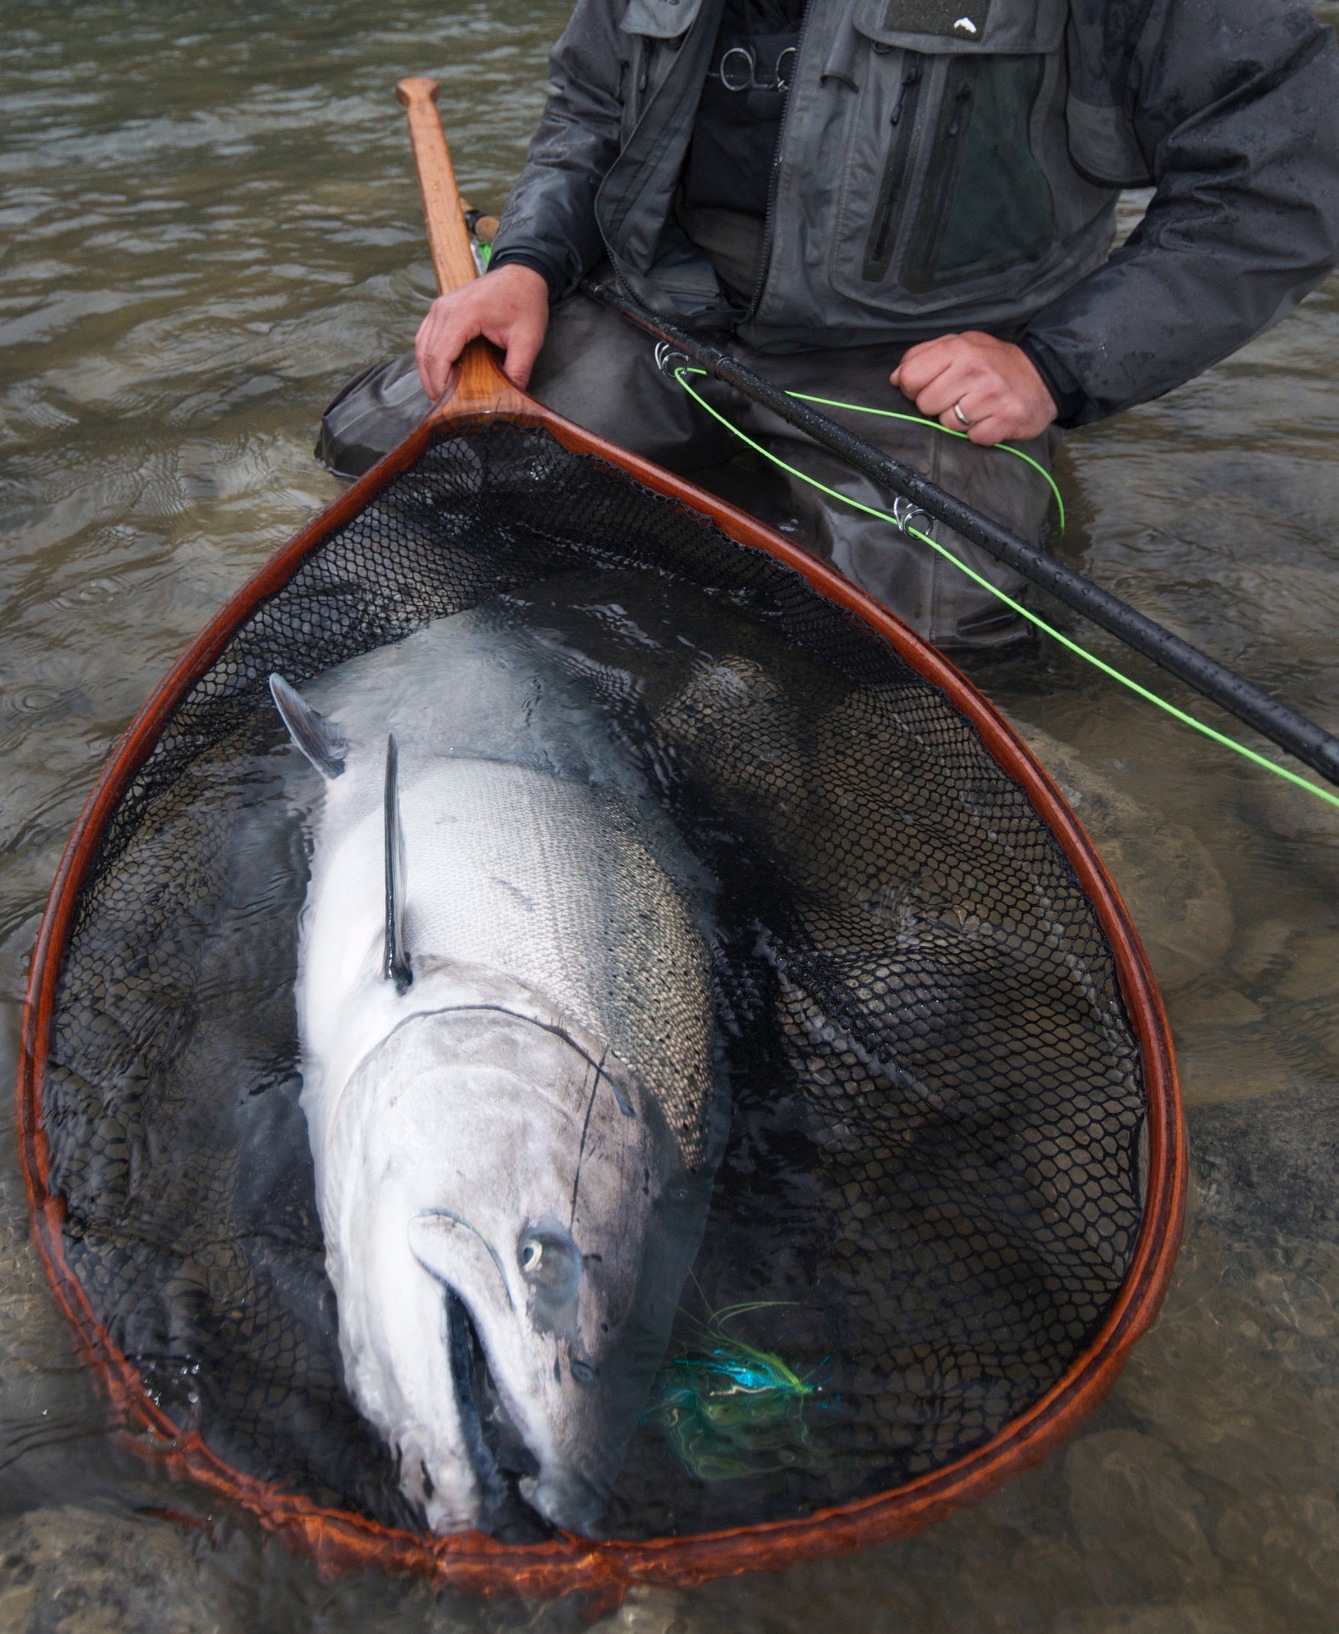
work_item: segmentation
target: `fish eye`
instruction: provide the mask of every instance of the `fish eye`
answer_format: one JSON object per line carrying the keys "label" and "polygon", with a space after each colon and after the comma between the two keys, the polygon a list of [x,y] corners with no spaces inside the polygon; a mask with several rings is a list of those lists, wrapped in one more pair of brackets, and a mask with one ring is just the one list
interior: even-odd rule
{"label": "fish eye", "polygon": [[569,1288],[580,1274],[581,1258],[574,1243],[567,1237],[551,1231],[529,1230],[520,1238],[517,1248],[518,1265],[526,1281],[538,1287],[551,1290],[563,1290]]}

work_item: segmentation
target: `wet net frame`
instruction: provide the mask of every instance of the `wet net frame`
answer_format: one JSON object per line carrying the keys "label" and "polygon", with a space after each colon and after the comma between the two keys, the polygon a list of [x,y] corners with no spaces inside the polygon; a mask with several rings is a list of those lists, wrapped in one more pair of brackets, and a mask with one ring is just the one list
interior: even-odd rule
{"label": "wet net frame", "polygon": [[[239,1505],[331,1568],[408,1568],[477,1592],[541,1598],[583,1589],[610,1603],[633,1581],[683,1586],[748,1570],[778,1568],[881,1543],[929,1525],[1041,1460],[1104,1399],[1134,1343],[1153,1321],[1167,1287],[1180,1239],[1187,1176],[1184,1129],[1168,1026],[1144,953],[1114,886],[1080,824],[1026,746],[970,683],[910,629],[805,550],[712,496],[557,417],[510,387],[486,351],[477,347],[463,360],[451,395],[414,434],[271,560],[206,627],[135,718],[96,784],[62,857],[36,943],[25,1002],[18,1086],[20,1148],[37,1245],[57,1302],[73,1328],[82,1358],[101,1380],[132,1447],[212,1494]],[[75,933],[82,897],[127,795],[180,706],[246,624],[380,495],[447,438],[468,438],[500,425],[539,433],[570,454],[587,456],[747,551],[762,552],[881,640],[906,667],[941,694],[1031,806],[1067,862],[1106,940],[1138,1061],[1144,1100],[1145,1159],[1141,1221],[1123,1282],[1087,1343],[1044,1394],[965,1455],[882,1493],[794,1518],[640,1542],[560,1536],[538,1544],[506,1544],[476,1532],[435,1539],[313,1501],[236,1469],[210,1447],[201,1432],[175,1422],[105,1326],[67,1254],[65,1198],[57,1183],[44,1115],[65,959]],[[462,233],[455,282],[469,275]],[[440,278],[445,253],[433,242]]]}

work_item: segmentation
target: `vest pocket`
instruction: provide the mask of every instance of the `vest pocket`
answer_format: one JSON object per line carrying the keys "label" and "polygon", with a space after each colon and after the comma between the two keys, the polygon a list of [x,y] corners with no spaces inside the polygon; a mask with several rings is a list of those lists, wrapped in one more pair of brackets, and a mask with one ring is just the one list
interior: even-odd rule
{"label": "vest pocket", "polygon": [[630,0],[618,27],[627,38],[627,63],[624,71],[622,137],[625,145],[653,96],[666,76],[686,35],[702,8],[703,0]]}
{"label": "vest pocket", "polygon": [[948,283],[987,277],[1041,258],[1054,243],[1055,207],[1049,180],[1034,154],[1031,137],[1033,114],[1045,78],[1046,58],[1037,55],[957,58],[950,63],[915,217],[906,230],[901,282],[912,293],[926,293]]}
{"label": "vest pocket", "polygon": [[703,0],[630,0],[619,26],[626,33],[649,38],[668,39],[680,37],[695,20]]}
{"label": "vest pocket", "polygon": [[926,66],[925,59],[917,53],[906,53],[903,58],[901,83],[889,118],[891,138],[877,196],[862,269],[864,280],[879,283],[886,273],[896,244],[905,201],[908,164]]}
{"label": "vest pocket", "polygon": [[841,175],[827,260],[829,282],[839,293],[904,319],[947,309],[966,299],[974,304],[1014,297],[1032,266],[1054,256],[1060,212],[1055,171],[1065,77],[1063,44],[1070,0],[854,0],[848,25],[856,45],[840,89],[847,100],[838,135],[835,120],[818,163],[827,162],[834,137],[842,143]]}

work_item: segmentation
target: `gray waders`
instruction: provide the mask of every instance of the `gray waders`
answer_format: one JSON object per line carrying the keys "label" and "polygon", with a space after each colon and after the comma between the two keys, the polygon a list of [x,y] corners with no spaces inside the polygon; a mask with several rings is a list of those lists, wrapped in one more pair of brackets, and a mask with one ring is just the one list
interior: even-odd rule
{"label": "gray waders", "polygon": [[[578,293],[557,305],[529,387],[534,396],[568,418],[678,473],[709,475],[740,454],[742,445],[656,366],[653,343],[614,314]],[[743,492],[733,469],[722,491],[829,562],[941,648],[949,651],[1006,647],[1027,639],[1029,629],[1017,615],[927,545],[816,490],[800,479],[772,467],[755,492]],[[826,411],[857,434],[1028,540],[1041,541],[1051,501],[1049,486],[1032,466],[1005,451],[982,448],[927,425],[830,409]],[[365,371],[348,384],[324,414],[317,456],[340,475],[358,476],[406,435],[429,410],[410,353]],[[915,408],[887,383],[898,352],[882,345],[796,353],[759,353],[739,345],[730,348],[746,363],[785,389],[912,414]],[[892,497],[770,413],[718,382],[697,377],[693,384],[717,410],[776,457],[859,504],[887,511]],[[941,524],[917,523],[1005,593],[1018,597],[1025,581]],[[1054,428],[1020,447],[1049,470],[1061,437]]]}

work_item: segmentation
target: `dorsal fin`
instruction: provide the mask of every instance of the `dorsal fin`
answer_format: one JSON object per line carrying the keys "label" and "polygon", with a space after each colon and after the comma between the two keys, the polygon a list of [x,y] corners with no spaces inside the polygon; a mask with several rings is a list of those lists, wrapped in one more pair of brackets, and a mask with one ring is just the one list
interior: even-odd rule
{"label": "dorsal fin", "polygon": [[330,781],[338,777],[344,772],[347,743],[328,722],[309,706],[297,691],[279,674],[273,672],[269,677],[270,692],[293,742],[317,771]]}
{"label": "dorsal fin", "polygon": [[384,973],[387,980],[393,980],[398,992],[403,993],[412,983],[413,975],[404,936],[405,884],[404,844],[398,805],[398,751],[393,733],[387,740],[384,806],[385,891],[385,940]]}

